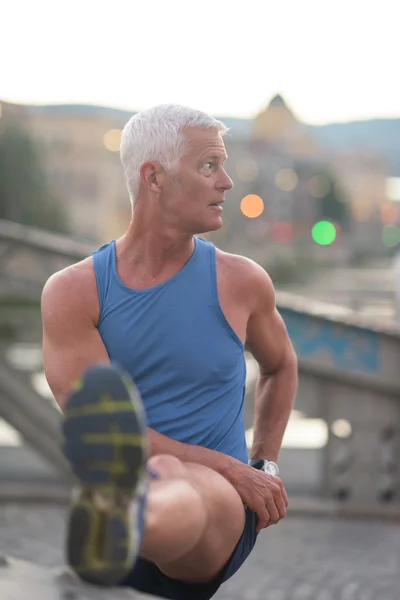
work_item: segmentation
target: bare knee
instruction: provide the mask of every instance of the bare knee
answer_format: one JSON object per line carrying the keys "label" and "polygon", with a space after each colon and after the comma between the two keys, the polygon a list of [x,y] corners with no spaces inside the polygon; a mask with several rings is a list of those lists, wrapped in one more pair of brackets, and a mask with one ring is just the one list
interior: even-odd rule
{"label": "bare knee", "polygon": [[244,512],[243,504],[238,493],[228,480],[217,472],[205,466],[193,463],[184,463],[188,473],[188,477],[192,483],[197,489],[201,490],[203,496],[211,501],[216,510],[221,506],[226,513],[226,509],[235,511]]}
{"label": "bare knee", "polygon": [[214,518],[218,522],[227,518],[231,515],[237,524],[238,530],[240,530],[244,519],[244,509],[243,504],[238,493],[228,481],[221,475],[215,471],[203,465],[189,462],[183,462],[174,456],[168,455],[156,455],[148,461],[148,466],[159,473],[161,479],[179,479],[188,480],[201,497],[206,507],[209,517]]}
{"label": "bare knee", "polygon": [[200,465],[194,465],[188,468],[191,475],[190,479],[192,484],[200,493],[206,508],[208,519],[208,526],[205,532],[205,544],[210,548],[216,548],[216,554],[223,556],[225,548],[231,553],[242,533],[245,523],[245,511],[243,503],[236,489],[222,476],[218,473]]}
{"label": "bare knee", "polygon": [[188,480],[177,476],[167,478],[152,482],[149,489],[145,531],[142,543],[141,556],[156,563],[165,563],[177,560],[188,553],[198,542],[202,535],[207,523],[207,511],[201,496]]}
{"label": "bare knee", "polygon": [[184,463],[176,457],[169,455],[160,454],[149,459],[148,466],[159,474],[161,480],[176,479],[188,480],[200,495],[210,515],[215,517],[218,522],[220,515],[231,515],[237,517],[238,529],[240,529],[242,520],[244,520],[244,509],[243,504],[237,492],[233,487],[225,478],[215,471],[205,466],[196,463],[186,462]]}
{"label": "bare knee", "polygon": [[[195,527],[195,523],[190,523],[186,537],[196,530],[197,534],[197,539],[191,549],[174,561],[167,552],[164,558],[160,557],[157,563],[159,568],[169,577],[191,581],[209,580],[214,577],[223,567],[231,555],[243,531],[245,520],[245,511],[240,496],[230,483],[218,473],[204,466],[190,463],[183,463],[187,470],[187,481],[183,480],[169,483],[190,484],[197,495],[203,506],[203,510],[197,509],[197,514],[201,514],[205,520],[200,529]],[[189,511],[191,502],[186,505],[185,516]]]}

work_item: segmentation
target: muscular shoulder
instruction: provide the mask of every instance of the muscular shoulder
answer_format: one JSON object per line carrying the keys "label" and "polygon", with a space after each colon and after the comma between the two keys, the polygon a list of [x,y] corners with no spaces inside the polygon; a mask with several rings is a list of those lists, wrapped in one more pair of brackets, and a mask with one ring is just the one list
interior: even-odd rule
{"label": "muscular shoulder", "polygon": [[43,320],[53,315],[59,318],[70,316],[75,313],[79,313],[83,317],[93,320],[93,322],[97,322],[99,317],[99,304],[92,256],[55,273],[48,280],[43,289],[41,301]]}
{"label": "muscular shoulder", "polygon": [[227,286],[231,289],[234,294],[244,299],[249,306],[254,310],[266,305],[275,306],[275,290],[271,279],[267,272],[259,265],[252,260],[244,256],[227,253],[217,249],[217,264],[219,272]]}

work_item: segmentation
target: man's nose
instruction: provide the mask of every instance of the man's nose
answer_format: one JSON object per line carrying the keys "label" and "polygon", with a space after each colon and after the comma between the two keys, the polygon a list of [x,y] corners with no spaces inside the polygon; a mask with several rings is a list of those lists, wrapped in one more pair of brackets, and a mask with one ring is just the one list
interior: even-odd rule
{"label": "man's nose", "polygon": [[224,169],[223,171],[219,187],[224,190],[227,191],[231,190],[234,186],[232,179],[231,179]]}

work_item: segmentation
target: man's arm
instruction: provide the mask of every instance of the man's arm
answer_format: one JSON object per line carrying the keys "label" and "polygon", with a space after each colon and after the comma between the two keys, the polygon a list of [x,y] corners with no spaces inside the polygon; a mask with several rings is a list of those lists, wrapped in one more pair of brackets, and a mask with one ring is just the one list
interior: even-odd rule
{"label": "man's arm", "polygon": [[100,310],[94,273],[90,265],[85,261],[54,274],[46,283],[42,293],[41,306],[43,333],[43,362],[46,379],[61,410],[65,408],[65,402],[74,381],[80,377],[87,368],[96,363],[109,361],[108,355],[95,324],[98,320]]}
{"label": "man's arm", "polygon": [[277,461],[283,437],[293,405],[297,389],[298,378],[297,373],[297,360],[284,323],[276,308],[274,287],[269,277],[262,268],[254,265],[254,287],[253,291],[254,303],[253,309],[247,325],[246,345],[259,364],[260,372],[256,388],[253,444],[250,454],[251,458],[267,459]]}

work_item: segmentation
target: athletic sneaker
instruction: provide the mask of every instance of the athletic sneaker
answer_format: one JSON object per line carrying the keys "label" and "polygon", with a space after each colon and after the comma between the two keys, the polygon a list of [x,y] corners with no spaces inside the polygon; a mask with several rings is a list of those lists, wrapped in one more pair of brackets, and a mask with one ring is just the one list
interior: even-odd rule
{"label": "athletic sneaker", "polygon": [[101,364],[91,367],[75,385],[66,405],[63,424],[64,444],[64,453],[77,480],[78,488],[74,494],[69,516],[67,540],[67,561],[79,577],[89,582],[103,586],[115,585],[122,581],[132,569],[138,553],[144,525],[146,490],[146,475],[147,443],[145,432],[144,412],[138,390],[129,376],[111,364]]}

